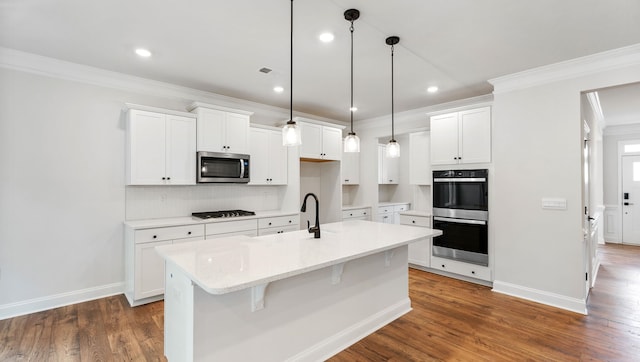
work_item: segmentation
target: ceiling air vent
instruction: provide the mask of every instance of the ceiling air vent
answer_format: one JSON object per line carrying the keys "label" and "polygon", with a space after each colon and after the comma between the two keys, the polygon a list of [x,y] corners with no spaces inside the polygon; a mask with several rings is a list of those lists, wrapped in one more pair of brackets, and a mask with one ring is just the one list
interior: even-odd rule
{"label": "ceiling air vent", "polygon": [[265,67],[262,68],[258,70],[261,72],[267,74],[271,72],[273,70]]}

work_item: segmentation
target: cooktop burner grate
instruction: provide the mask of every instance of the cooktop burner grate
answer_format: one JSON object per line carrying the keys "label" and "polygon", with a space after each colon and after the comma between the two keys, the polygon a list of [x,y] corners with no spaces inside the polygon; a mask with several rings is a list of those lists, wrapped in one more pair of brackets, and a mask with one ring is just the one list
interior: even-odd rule
{"label": "cooktop burner grate", "polygon": [[191,216],[203,219],[216,218],[238,217],[239,216],[251,216],[256,214],[252,211],[238,210],[220,210],[222,211],[199,212],[193,212]]}

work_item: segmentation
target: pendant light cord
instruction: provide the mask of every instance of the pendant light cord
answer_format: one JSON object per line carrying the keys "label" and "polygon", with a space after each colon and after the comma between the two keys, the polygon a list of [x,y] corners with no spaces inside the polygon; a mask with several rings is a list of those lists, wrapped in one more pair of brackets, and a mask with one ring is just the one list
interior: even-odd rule
{"label": "pendant light cord", "polygon": [[394,132],[394,45],[391,45],[391,93],[392,105],[391,103],[392,112],[391,117],[392,115],[392,134],[391,141],[395,141]]}
{"label": "pendant light cord", "polygon": [[289,123],[293,123],[293,1],[295,0],[291,0],[291,4],[290,6],[291,10],[290,23],[290,118]]}
{"label": "pendant light cord", "polygon": [[351,103],[350,108],[351,126],[351,130],[350,134],[355,134],[353,130],[353,112],[354,114],[353,105],[353,92],[354,94],[353,85],[353,81],[354,77],[353,73],[353,57],[354,59],[353,52],[353,36],[354,30],[353,21],[355,20],[351,20],[351,25],[349,29],[351,34]]}

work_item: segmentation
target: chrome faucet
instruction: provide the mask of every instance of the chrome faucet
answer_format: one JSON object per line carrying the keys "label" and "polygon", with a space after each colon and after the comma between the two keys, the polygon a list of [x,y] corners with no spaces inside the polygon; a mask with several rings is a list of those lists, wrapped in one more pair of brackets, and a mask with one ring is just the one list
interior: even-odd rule
{"label": "chrome faucet", "polygon": [[315,225],[311,228],[309,220],[307,220],[308,232],[314,234],[314,238],[320,238],[320,234],[319,211],[319,204],[318,199],[316,195],[312,193],[307,193],[304,198],[303,203],[301,208],[301,212],[306,212],[306,207],[307,199],[310,195],[311,196],[315,199],[316,208],[315,213],[316,211]]}

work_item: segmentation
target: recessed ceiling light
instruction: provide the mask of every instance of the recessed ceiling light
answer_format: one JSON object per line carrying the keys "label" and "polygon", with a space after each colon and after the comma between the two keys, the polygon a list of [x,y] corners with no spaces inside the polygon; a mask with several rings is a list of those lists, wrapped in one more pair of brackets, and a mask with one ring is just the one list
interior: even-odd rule
{"label": "recessed ceiling light", "polygon": [[142,57],[149,57],[153,54],[148,50],[143,48],[139,48],[135,50],[136,54]]}
{"label": "recessed ceiling light", "polygon": [[355,107],[351,107],[350,110],[351,111],[355,112],[359,109],[358,108],[354,106]]}
{"label": "recessed ceiling light", "polygon": [[272,89],[277,93],[282,93],[284,90],[284,88],[280,86],[277,86]]}
{"label": "recessed ceiling light", "polygon": [[427,92],[429,93],[433,93],[437,92],[439,88],[436,86],[431,86],[427,88]]}
{"label": "recessed ceiling light", "polygon": [[331,33],[328,32],[320,34],[319,38],[322,42],[327,43],[332,42],[334,39],[334,35]]}

